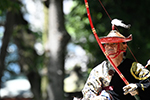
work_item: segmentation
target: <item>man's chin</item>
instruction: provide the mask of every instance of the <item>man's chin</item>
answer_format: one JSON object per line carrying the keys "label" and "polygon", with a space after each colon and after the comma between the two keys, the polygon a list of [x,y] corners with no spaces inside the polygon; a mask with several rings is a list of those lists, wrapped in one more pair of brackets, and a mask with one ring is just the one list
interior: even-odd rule
{"label": "man's chin", "polygon": [[115,56],[115,54],[109,54],[110,59],[111,58],[114,58]]}

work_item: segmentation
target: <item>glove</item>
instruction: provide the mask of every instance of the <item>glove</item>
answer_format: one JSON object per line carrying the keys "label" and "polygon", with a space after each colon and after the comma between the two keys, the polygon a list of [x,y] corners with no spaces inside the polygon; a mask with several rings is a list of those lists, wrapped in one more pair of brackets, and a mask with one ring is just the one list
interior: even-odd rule
{"label": "glove", "polygon": [[142,76],[143,74],[143,72],[141,72],[144,67],[145,66],[140,65],[142,64],[137,63],[137,69],[135,74],[141,74],[138,76]]}
{"label": "glove", "polygon": [[123,87],[124,95],[128,94],[129,93],[133,96],[139,93],[138,92],[136,89],[139,87],[135,84],[131,83],[132,84],[129,84]]}

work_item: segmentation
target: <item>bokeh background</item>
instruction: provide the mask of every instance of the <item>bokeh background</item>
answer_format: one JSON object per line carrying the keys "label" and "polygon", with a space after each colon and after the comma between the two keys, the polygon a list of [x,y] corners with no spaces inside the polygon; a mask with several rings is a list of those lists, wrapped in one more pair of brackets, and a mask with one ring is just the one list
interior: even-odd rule
{"label": "bokeh background", "polygon": [[[81,91],[89,74],[91,69],[106,59],[100,48],[97,43],[92,33],[86,11],[84,0],[1,0],[0,5],[0,80],[1,78],[0,86],[0,98],[3,100],[72,100],[73,97],[82,97]],[[150,0],[141,1],[143,0],[101,0],[105,8],[110,16],[109,17],[101,5],[99,0],[88,0],[93,23],[95,27],[97,33],[99,37],[107,35],[111,30],[111,22],[109,18],[110,17],[113,19],[116,18],[122,20],[126,24],[131,24],[131,29],[126,29],[118,27],[119,32],[125,36],[133,35],[133,40],[128,43],[127,57],[133,59],[137,59],[137,61],[145,65],[150,57],[150,33],[149,35],[150,30],[149,26],[150,20],[150,8],[149,10]],[[134,58],[130,52],[130,49],[135,57]]]}

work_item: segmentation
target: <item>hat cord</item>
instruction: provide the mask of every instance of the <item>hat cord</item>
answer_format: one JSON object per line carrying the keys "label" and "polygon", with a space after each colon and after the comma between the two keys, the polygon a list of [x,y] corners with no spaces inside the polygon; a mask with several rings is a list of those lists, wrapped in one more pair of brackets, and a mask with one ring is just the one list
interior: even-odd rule
{"label": "hat cord", "polygon": [[[112,56],[111,59],[115,59],[121,52],[127,52],[124,50],[120,50],[120,44],[118,42],[117,48],[117,52],[109,54],[108,55],[108,56],[116,54],[113,58]],[[106,51],[106,50],[105,49],[105,51]]]}

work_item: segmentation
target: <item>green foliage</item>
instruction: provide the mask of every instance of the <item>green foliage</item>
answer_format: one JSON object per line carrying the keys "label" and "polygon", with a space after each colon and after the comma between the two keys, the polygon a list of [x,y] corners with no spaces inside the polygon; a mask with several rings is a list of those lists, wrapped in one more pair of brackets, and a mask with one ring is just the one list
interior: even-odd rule
{"label": "green foliage", "polygon": [[19,11],[21,6],[21,2],[20,4],[19,0],[1,0],[0,7],[0,16],[2,12],[2,11],[6,11],[10,10]]}

